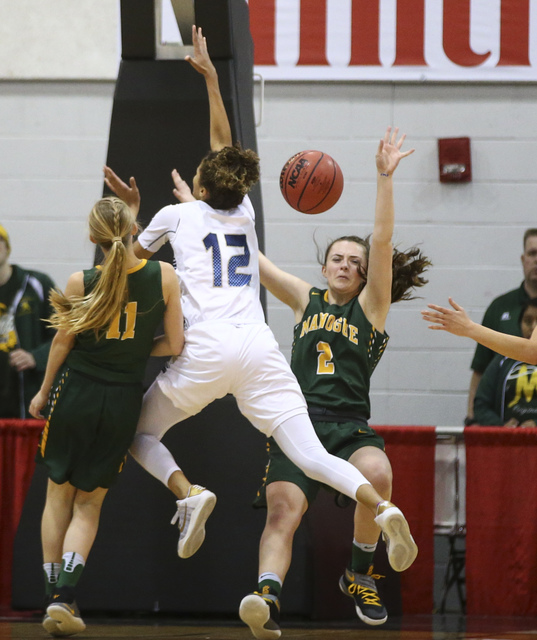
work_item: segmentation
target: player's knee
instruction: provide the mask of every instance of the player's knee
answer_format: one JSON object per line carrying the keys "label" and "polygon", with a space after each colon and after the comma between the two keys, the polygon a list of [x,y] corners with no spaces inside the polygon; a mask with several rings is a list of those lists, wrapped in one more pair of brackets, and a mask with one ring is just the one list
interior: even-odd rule
{"label": "player's knee", "polygon": [[283,502],[278,502],[273,506],[271,505],[268,510],[267,515],[266,527],[272,530],[276,530],[283,533],[293,534],[300,524],[302,516],[302,511],[294,506],[290,506]]}
{"label": "player's knee", "polygon": [[360,471],[380,495],[387,499],[391,496],[392,484],[392,472],[390,466],[384,463],[384,461],[372,459],[360,465]]}
{"label": "player's knee", "polygon": [[286,491],[274,491],[269,491],[267,497],[267,514],[266,527],[270,529],[294,533],[300,524],[303,514],[307,508],[306,498],[300,495],[300,499],[295,495],[289,495]]}

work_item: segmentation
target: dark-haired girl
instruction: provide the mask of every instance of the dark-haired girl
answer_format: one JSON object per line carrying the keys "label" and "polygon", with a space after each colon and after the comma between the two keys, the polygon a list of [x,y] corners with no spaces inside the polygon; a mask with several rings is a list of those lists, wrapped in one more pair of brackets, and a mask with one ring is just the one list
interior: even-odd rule
{"label": "dark-haired girl", "polygon": [[[259,162],[255,152],[232,145],[228,119],[219,93],[216,73],[207,53],[205,41],[200,32],[194,31],[195,58],[190,60],[205,77],[209,96],[211,120],[211,151],[200,164],[193,182],[193,198],[187,193],[189,201],[166,207],[156,214],[138,240],[138,256],[149,257],[168,241],[172,246],[182,290],[182,302],[186,325],[184,351],[156,380],[146,394],[132,453],[142,466],[169,487],[179,499],[177,519],[180,523],[179,555],[184,558],[196,552],[205,537],[204,524],[214,505],[215,495],[199,487],[192,488],[170,453],[160,440],[171,426],[199,412],[209,403],[230,393],[235,396],[240,410],[255,428],[274,439],[282,450],[306,475],[329,485],[350,498],[361,502],[390,539],[390,561],[396,570],[404,570],[414,561],[417,551],[406,521],[400,510],[382,497],[356,467],[326,451],[314,431],[300,387],[265,320],[260,300],[259,251],[254,223],[255,214],[247,193],[259,178]],[[251,627],[276,625],[276,599],[265,600],[256,596],[243,618]],[[113,174],[108,180],[117,193],[128,199],[135,194]],[[402,141],[395,145],[385,140],[398,162]],[[180,189],[180,178],[175,174],[176,188]]]}
{"label": "dark-haired girl", "polygon": [[[430,263],[416,247],[401,253],[391,246],[394,225],[393,174],[401,159],[413,152],[400,152],[404,136],[397,140],[397,128],[392,134],[389,128],[377,151],[377,196],[373,234],[365,240],[355,236],[343,236],[330,243],[320,260],[328,288],[320,289],[278,268],[264,256],[260,255],[260,281],[269,291],[293,310],[296,320],[291,365],[307,401],[309,414],[319,438],[328,451],[353,465],[367,478],[384,500],[390,500],[392,488],[392,473],[382,440],[367,423],[370,416],[370,378],[388,342],[385,326],[390,304],[411,297],[412,288],[421,286],[426,282],[421,275]],[[285,456],[275,440],[269,441],[269,462],[265,481],[255,505],[267,507],[267,519],[260,546],[258,594],[272,594],[278,598],[291,561],[293,537],[304,514],[322,486],[319,481],[308,477]],[[373,555],[381,531],[372,512],[357,502],[354,521],[354,537],[349,565],[340,579],[341,591],[354,599],[357,614],[366,624],[377,625],[387,621],[387,612],[379,597],[373,576]],[[278,634],[251,627],[257,638],[277,638]],[[255,593],[243,599],[243,608],[254,603]]]}

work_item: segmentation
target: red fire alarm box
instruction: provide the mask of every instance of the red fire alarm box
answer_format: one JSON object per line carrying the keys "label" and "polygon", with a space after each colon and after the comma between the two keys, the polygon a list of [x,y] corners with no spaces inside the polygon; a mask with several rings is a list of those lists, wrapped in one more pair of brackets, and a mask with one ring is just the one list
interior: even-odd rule
{"label": "red fire alarm box", "polygon": [[441,182],[469,182],[472,178],[470,140],[467,136],[458,138],[448,138],[438,139],[439,169],[439,177]]}

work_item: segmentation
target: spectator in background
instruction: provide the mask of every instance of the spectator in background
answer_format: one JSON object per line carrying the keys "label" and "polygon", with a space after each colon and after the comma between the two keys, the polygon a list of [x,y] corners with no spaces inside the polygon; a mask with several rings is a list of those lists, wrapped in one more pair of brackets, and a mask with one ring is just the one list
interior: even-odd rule
{"label": "spectator in background", "polygon": [[0,418],[24,418],[29,417],[28,409],[30,401],[40,388],[54,331],[47,326],[43,319],[50,317],[51,309],[48,299],[50,290],[54,287],[53,281],[45,274],[34,271],[30,271],[9,263],[11,248],[9,237],[5,228],[0,224]]}
{"label": "spectator in background", "polygon": [[[485,312],[482,325],[497,331],[521,337],[520,322],[520,314],[531,298],[537,297],[537,228],[529,228],[524,232],[523,247],[524,251],[521,257],[524,279],[519,288],[510,291],[494,299]],[[469,391],[467,416],[465,420],[466,425],[474,423],[474,400],[478,386],[485,370],[494,357],[496,352],[478,343],[471,366],[472,372]]]}
{"label": "spectator in background", "polygon": [[[537,366],[512,359],[496,354],[484,373],[477,390],[474,403],[474,417],[476,422],[481,425],[515,427],[537,427]],[[537,325],[537,298],[532,298],[520,314],[519,323],[522,337],[529,339],[534,329]]]}

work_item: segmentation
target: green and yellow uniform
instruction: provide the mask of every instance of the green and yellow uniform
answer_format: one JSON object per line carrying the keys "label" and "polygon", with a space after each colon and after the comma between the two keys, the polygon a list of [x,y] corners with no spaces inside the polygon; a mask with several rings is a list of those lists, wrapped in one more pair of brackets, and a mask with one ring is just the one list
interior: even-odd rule
{"label": "green and yellow uniform", "polygon": [[[55,332],[45,322],[52,310],[48,298],[54,284],[50,277],[43,273],[24,269],[16,265],[12,265],[12,275],[6,283],[0,286],[0,418],[24,418],[31,417],[28,412],[29,404],[41,386],[52,339]],[[9,362],[9,353],[18,348],[28,351],[35,359],[35,367],[19,373]]]}
{"label": "green and yellow uniform", "polygon": [[[67,481],[81,490],[91,491],[99,487],[109,487],[117,477],[135,433],[143,396],[142,384],[146,363],[152,348],[155,332],[162,321],[165,309],[162,291],[161,268],[159,263],[143,260],[140,265],[128,271],[128,301],[123,312],[116,317],[107,329],[96,334],[93,330],[77,334],[75,343],[55,381],[49,402],[49,416],[42,435],[36,459],[47,466],[49,477],[59,485]],[[84,288],[86,294],[90,292],[101,275],[98,267],[84,271]]]}
{"label": "green and yellow uniform", "polygon": [[[309,295],[309,303],[300,322],[295,326],[291,365],[307,401],[310,415],[317,434],[328,452],[347,460],[354,451],[364,446],[375,446],[384,450],[383,440],[367,424],[370,414],[370,378],[387,345],[388,335],[376,330],[365,316],[357,296],[343,306],[328,303],[328,291],[312,288]],[[300,486],[310,503],[314,499],[321,484],[309,478],[284,455],[274,441],[269,439],[269,463],[265,480],[255,505],[264,506],[264,487],[274,481],[288,481]]]}

